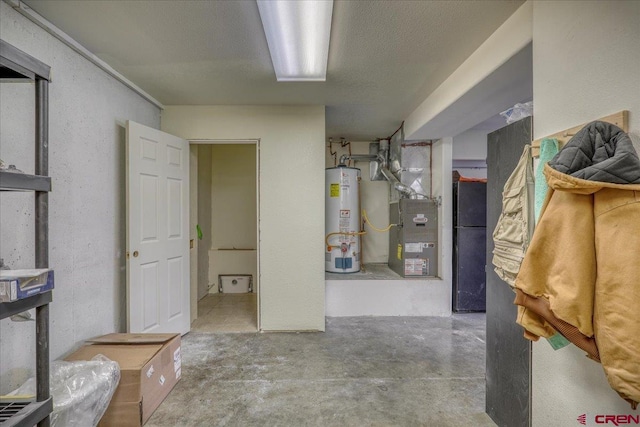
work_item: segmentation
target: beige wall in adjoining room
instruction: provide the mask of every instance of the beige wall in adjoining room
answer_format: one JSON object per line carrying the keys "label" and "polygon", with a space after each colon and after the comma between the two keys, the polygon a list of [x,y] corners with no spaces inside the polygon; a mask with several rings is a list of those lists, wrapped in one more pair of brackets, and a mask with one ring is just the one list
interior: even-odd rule
{"label": "beige wall in adjoining room", "polygon": [[257,281],[257,215],[256,144],[211,144],[211,227],[209,232],[211,237],[211,250],[209,254],[209,283],[217,285],[210,289],[211,294],[217,292],[219,282],[218,277],[222,274],[251,274],[255,285]]}

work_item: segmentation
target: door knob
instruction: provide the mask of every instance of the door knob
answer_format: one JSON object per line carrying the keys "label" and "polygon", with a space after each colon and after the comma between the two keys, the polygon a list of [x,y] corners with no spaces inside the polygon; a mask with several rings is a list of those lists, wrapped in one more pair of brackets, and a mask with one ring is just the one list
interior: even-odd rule
{"label": "door knob", "polygon": [[138,257],[139,253],[138,251],[134,251],[133,253],[133,257]]}

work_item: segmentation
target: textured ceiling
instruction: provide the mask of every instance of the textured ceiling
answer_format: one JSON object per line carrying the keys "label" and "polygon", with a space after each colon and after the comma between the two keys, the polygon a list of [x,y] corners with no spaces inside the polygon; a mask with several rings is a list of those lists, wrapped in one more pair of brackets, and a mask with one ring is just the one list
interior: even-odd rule
{"label": "textured ceiling", "polygon": [[326,105],[327,121],[327,136],[364,140],[387,136],[490,35],[521,5],[523,1],[336,1],[334,7],[327,82],[277,82],[272,67],[266,41],[255,1],[116,1],[26,0],[28,5],[147,92],[166,105],[220,105],[315,104]]}

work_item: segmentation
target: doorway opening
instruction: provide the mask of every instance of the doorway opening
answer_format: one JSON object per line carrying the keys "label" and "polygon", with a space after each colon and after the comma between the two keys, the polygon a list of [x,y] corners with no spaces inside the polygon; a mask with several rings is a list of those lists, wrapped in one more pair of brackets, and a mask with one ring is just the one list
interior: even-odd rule
{"label": "doorway opening", "polygon": [[260,331],[259,308],[259,189],[259,140],[190,140],[190,226],[192,243],[191,248],[191,331],[227,333],[254,332]]}

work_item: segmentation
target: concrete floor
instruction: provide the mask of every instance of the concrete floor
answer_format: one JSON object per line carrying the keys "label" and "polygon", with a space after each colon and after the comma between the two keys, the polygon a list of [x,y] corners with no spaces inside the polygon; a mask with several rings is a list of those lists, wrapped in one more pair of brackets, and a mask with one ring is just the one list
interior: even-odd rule
{"label": "concrete floor", "polygon": [[244,293],[232,294],[217,293],[207,295],[198,302],[198,318],[191,324],[191,332],[218,332],[228,333],[257,332],[257,294],[253,293]]}
{"label": "concrete floor", "polygon": [[147,423],[147,427],[164,426],[456,426],[496,426],[484,412],[485,390],[485,316],[481,314],[464,314],[446,318],[406,317],[378,317],[328,318],[326,333],[282,333],[220,334],[192,332],[182,338],[183,378]]}

